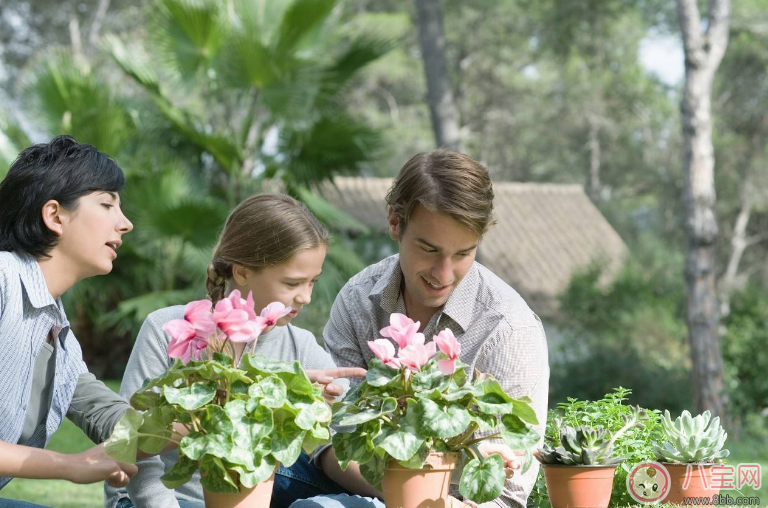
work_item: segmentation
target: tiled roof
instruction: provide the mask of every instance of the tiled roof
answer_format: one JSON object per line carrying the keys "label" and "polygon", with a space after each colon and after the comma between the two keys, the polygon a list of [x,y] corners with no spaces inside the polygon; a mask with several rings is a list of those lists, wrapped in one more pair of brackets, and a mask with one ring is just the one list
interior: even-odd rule
{"label": "tiled roof", "polygon": [[[557,309],[557,295],[565,288],[574,272],[595,261],[606,266],[605,277],[610,279],[621,266],[627,249],[623,241],[590,200],[579,185],[494,182],[496,225],[487,234],[480,247],[478,257],[480,261],[519,292],[536,312],[545,317],[555,316]],[[322,191],[325,198],[369,227],[383,231],[387,228],[385,196],[393,180],[378,178],[336,177],[334,186],[326,185]]]}

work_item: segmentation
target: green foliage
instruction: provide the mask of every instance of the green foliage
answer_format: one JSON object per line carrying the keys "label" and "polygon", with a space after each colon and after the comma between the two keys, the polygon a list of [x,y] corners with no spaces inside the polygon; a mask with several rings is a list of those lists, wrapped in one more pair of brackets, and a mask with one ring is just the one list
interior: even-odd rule
{"label": "green foliage", "polygon": [[[164,375],[146,382],[131,400],[132,405],[144,414],[130,408],[116,426],[112,436],[105,445],[106,452],[117,460],[134,463],[138,449],[148,453],[158,453],[171,441],[178,444],[179,462],[161,478],[168,488],[174,488],[187,482],[198,469],[202,474],[204,487],[213,492],[237,492],[238,484],[251,488],[270,476],[279,462],[286,466],[293,464],[303,450],[310,452],[330,438],[328,427],[331,420],[331,411],[322,398],[322,390],[311,383],[298,362],[288,363],[247,354],[241,359],[241,368],[235,367],[232,357],[216,352],[211,360],[193,361],[185,365],[178,359]],[[178,441],[171,435],[175,423],[183,425],[189,433]]]}
{"label": "green foliage", "polygon": [[614,455],[614,443],[630,429],[644,427],[643,422],[648,419],[648,413],[638,407],[630,407],[629,415],[620,415],[625,424],[618,431],[612,432],[604,427],[593,427],[581,425],[577,428],[563,423],[561,419],[555,418],[552,426],[560,432],[558,441],[553,439],[549,433],[538,458],[543,464],[578,466],[583,465],[603,465],[607,466],[618,465],[626,459],[622,456]]}
{"label": "green foliage", "polygon": [[[549,410],[545,440],[554,447],[562,445],[558,421],[575,429],[582,426],[593,429],[603,429],[614,434],[624,427],[633,410],[631,406],[624,404],[632,390],[619,387],[597,400],[581,400],[570,397],[567,402],[557,404],[557,408]],[[659,411],[644,409],[648,419],[644,421],[642,427],[634,427],[627,430],[613,444],[614,456],[626,459],[615,469],[614,486],[611,497],[611,506],[625,506],[635,504],[626,488],[626,480],[629,470],[638,462],[655,459],[653,443],[659,440],[661,430]],[[529,499],[533,506],[547,506],[548,502],[543,475],[540,475]]]}
{"label": "green foliage", "polygon": [[762,410],[768,405],[768,377],[764,376],[768,368],[768,355],[756,353],[763,350],[768,340],[768,330],[765,325],[768,321],[768,295],[765,290],[756,284],[751,284],[743,291],[732,296],[731,312],[723,321],[725,331],[721,340],[729,393],[729,401],[738,420]]}
{"label": "green foliage", "polygon": [[414,373],[407,366],[397,369],[385,365],[377,358],[370,362],[366,379],[347,394],[343,400],[334,404],[334,423],[342,426],[333,437],[334,450],[344,470],[352,460],[360,463],[363,476],[371,485],[378,486],[389,461],[396,460],[404,467],[418,469],[422,467],[429,451],[458,452],[472,458],[464,468],[460,482],[460,491],[464,497],[480,503],[499,497],[506,479],[501,458],[497,453],[484,458],[475,452],[476,444],[484,439],[501,438],[510,448],[527,450],[524,471],[530,466],[531,452],[539,437],[530,425],[538,423],[527,398],[515,399],[509,396],[492,376],[481,374],[471,382],[466,372],[467,366],[457,361],[458,368],[454,374],[447,376],[442,374],[436,363],[447,356],[441,352]]}

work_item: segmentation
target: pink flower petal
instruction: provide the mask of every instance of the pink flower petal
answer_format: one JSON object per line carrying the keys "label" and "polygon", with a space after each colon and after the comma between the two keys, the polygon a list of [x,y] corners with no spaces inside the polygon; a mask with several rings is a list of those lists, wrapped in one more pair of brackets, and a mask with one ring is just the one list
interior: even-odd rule
{"label": "pink flower petal", "polygon": [[443,353],[445,353],[449,358],[454,359],[458,357],[461,350],[461,346],[450,329],[446,328],[434,337],[434,341]]}
{"label": "pink flower petal", "polygon": [[378,339],[373,341],[368,341],[368,346],[376,356],[380,360],[384,363],[391,362],[395,356],[395,349],[391,342],[386,339]]}
{"label": "pink flower petal", "polygon": [[175,319],[164,324],[162,328],[165,333],[169,335],[171,339],[185,341],[195,336],[196,331],[192,324],[185,320],[181,319]]}
{"label": "pink flower petal", "polygon": [[452,375],[456,370],[456,358],[452,359],[447,359],[441,360],[437,362],[439,370],[445,375]]}

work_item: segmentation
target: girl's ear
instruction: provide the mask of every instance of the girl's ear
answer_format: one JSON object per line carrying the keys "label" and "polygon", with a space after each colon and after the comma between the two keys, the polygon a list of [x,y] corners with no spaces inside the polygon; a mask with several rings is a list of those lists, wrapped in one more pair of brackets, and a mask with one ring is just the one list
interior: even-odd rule
{"label": "girl's ear", "polygon": [[243,287],[247,285],[248,277],[248,269],[245,267],[237,264],[233,264],[232,269],[232,274],[233,280],[236,286]]}
{"label": "girl's ear", "polygon": [[56,200],[48,200],[43,206],[41,212],[43,221],[47,228],[55,233],[59,236],[61,236],[63,232],[63,225],[67,217],[68,213]]}

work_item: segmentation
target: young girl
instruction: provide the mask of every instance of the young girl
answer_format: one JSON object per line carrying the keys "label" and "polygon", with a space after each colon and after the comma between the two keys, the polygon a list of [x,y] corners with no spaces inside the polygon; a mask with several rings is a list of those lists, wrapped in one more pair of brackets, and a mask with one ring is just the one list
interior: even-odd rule
{"label": "young girl", "polygon": [[[243,296],[253,292],[256,313],[271,302],[278,301],[293,309],[290,314],[280,319],[275,327],[262,333],[257,341],[249,344],[234,343],[236,359],[244,353],[255,353],[285,361],[298,360],[305,369],[329,369],[309,372],[310,379],[326,384],[325,395],[329,397],[341,394],[341,386],[329,383],[335,377],[347,377],[365,375],[364,369],[336,369],[328,353],[318,345],[312,333],[289,324],[310,302],[313,286],[320,275],[329,240],[327,231],[303,204],[286,195],[274,194],[259,194],[246,199],[231,214],[227,220],[208,269],[207,286],[208,295],[214,304],[234,290],[239,290]],[[139,471],[127,488],[130,500],[123,498],[124,493],[107,488],[105,506],[123,508],[134,506],[138,508],[203,508],[203,496],[198,473],[186,484],[173,491],[163,485],[159,478],[179,459],[174,450],[138,462]],[[183,318],[184,306],[180,305],[159,310],[149,315],[142,326],[130,357],[120,391],[127,399],[139,389],[145,379],[163,375],[173,362],[167,353],[168,339],[161,327],[170,320]],[[315,468],[304,454],[291,470],[280,467],[276,475],[272,507],[287,506],[295,497],[296,482],[291,484],[294,492],[284,493],[281,487],[289,483],[288,478],[312,478],[311,483],[302,484],[301,497],[310,497],[316,493],[339,493],[344,491],[322,474],[303,474],[302,468]]]}
{"label": "young girl", "polygon": [[[100,445],[80,454],[66,455],[43,449],[66,415],[96,443],[106,440],[128,404],[87,371],[78,342],[70,328],[60,297],[77,282],[85,278],[110,272],[123,236],[133,228],[121,210],[118,192],[124,183],[123,173],[114,161],[90,145],[78,143],[70,136],[60,136],[48,143],[31,146],[20,154],[0,185],[0,372],[3,376],[0,391],[0,489],[14,477],[69,480],[78,483],[91,483],[106,480],[115,486],[125,485],[136,466],[119,464],[105,456]],[[37,505],[0,499],[0,507],[28,507]]]}

